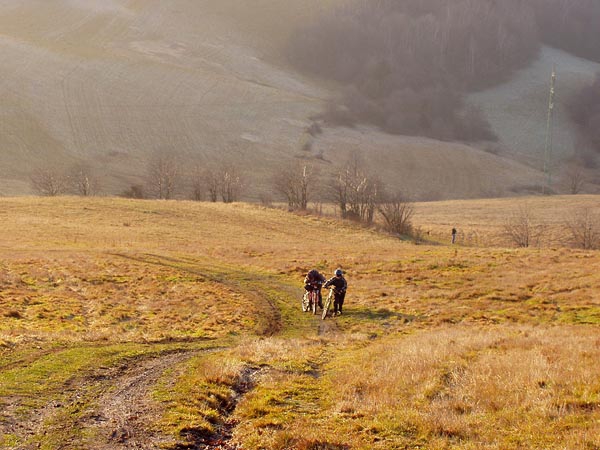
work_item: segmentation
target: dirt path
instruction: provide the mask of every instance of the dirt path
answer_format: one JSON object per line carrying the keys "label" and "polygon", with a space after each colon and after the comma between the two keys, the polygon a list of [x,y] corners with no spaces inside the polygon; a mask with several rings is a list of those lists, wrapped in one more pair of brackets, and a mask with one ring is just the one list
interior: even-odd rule
{"label": "dirt path", "polygon": [[[62,442],[56,443],[57,448],[66,449],[114,450],[119,449],[155,449],[172,440],[153,431],[152,426],[161,414],[161,406],[151,399],[151,390],[168,368],[174,368],[196,355],[199,351],[179,351],[174,353],[165,353],[150,358],[129,360],[115,367],[104,367],[85,377],[72,380],[62,390],[66,398],[61,401],[54,399],[24,419],[19,416],[18,412],[21,404],[28,399],[16,397],[6,401],[3,409],[0,430],[5,433],[14,435],[25,441],[38,441],[52,427],[52,434]],[[39,448],[35,443],[17,447],[24,450]],[[93,442],[80,442],[83,436],[93,436]],[[78,415],[79,419],[74,422],[67,419],[73,414]],[[66,420],[60,420],[64,416]]]}
{"label": "dirt path", "polygon": [[187,446],[182,448],[200,449],[207,450],[241,450],[242,448],[232,440],[235,429],[239,423],[232,416],[243,396],[253,389],[258,384],[265,368],[248,366],[243,370],[239,380],[233,388],[235,393],[234,397],[223,413],[225,421],[217,430],[214,436],[207,438],[199,435],[191,447]]}
{"label": "dirt path", "polygon": [[335,317],[328,315],[326,319],[319,321],[318,332],[318,336],[340,334],[340,329],[338,325]]}
{"label": "dirt path", "polygon": [[193,356],[195,352],[181,352],[158,357],[128,366],[120,376],[108,378],[102,381],[103,385],[103,392],[96,402],[96,406],[85,414],[80,423],[83,430],[90,431],[97,436],[94,443],[88,449],[93,450],[158,448],[162,444],[171,440],[152,431],[152,425],[160,415],[160,406],[151,400],[151,390],[165,371],[184,362]]}

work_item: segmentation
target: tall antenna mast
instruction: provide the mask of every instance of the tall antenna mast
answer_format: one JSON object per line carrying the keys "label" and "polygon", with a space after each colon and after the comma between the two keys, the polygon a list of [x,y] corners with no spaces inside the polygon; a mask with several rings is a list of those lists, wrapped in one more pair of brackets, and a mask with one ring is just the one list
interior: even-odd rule
{"label": "tall antenna mast", "polygon": [[545,145],[544,154],[544,173],[546,177],[546,183],[543,188],[543,194],[550,194],[551,178],[551,167],[550,160],[553,141],[552,136],[554,105],[556,77],[556,69],[554,65],[551,76],[549,98],[548,105],[547,124]]}

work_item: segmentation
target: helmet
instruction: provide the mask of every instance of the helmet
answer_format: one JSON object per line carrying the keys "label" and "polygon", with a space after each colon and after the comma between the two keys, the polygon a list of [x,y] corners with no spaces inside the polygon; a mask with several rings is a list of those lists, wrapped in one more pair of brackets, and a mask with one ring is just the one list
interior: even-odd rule
{"label": "helmet", "polygon": [[343,273],[342,269],[339,269],[339,268],[335,270],[334,275],[337,276],[342,276],[343,274]]}

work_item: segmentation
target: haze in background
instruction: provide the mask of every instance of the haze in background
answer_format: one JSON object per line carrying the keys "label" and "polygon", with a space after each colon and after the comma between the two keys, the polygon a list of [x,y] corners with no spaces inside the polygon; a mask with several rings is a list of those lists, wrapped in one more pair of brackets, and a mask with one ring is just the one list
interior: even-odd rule
{"label": "haze in background", "polygon": [[[1,0],[0,5],[0,113],[0,195],[31,194],[30,175],[39,168],[66,170],[83,163],[96,171],[104,194],[116,195],[147,182],[149,165],[154,155],[175,155],[187,170],[223,162],[234,163],[244,170],[244,199],[256,200],[266,194],[273,195],[273,177],[282,166],[299,161],[319,166],[324,177],[344,162],[350,153],[362,152],[371,169],[394,190],[401,189],[418,199],[465,198],[514,195],[542,182],[541,165],[536,157],[543,139],[513,140],[524,133],[520,124],[506,126],[505,116],[516,117],[528,107],[540,113],[532,121],[544,128],[547,72],[534,72],[535,83],[519,94],[528,103],[513,102],[494,115],[488,113],[500,98],[491,91],[499,86],[508,86],[537,59],[539,44],[537,28],[526,28],[527,20],[538,20],[534,2],[512,18],[507,6],[461,1],[449,9],[446,2],[403,2],[402,10],[396,10],[395,2],[380,2],[368,12],[362,3],[317,0],[284,2],[219,0],[189,1],[77,0],[31,1]],[[583,59],[574,90],[590,84],[598,66]],[[560,123],[560,136],[572,136],[578,129],[571,120]],[[342,15],[344,19],[328,34],[319,27]],[[302,48],[308,30],[331,41],[317,40]],[[485,95],[475,102],[464,94],[475,89]],[[471,28],[494,33],[472,39]],[[177,196],[189,198],[189,186],[183,185]],[[452,37],[440,48],[440,32]],[[401,64],[408,50],[412,49],[410,64]],[[569,156],[575,150],[566,144],[560,151]],[[360,18],[360,36],[343,34],[355,30]],[[465,39],[467,53],[461,53],[460,39]],[[394,31],[393,24],[402,24],[407,30]],[[487,142],[497,138],[493,154]],[[374,62],[364,59],[368,54],[380,58]],[[463,11],[463,28],[456,22]],[[376,27],[379,18],[389,25]],[[370,36],[384,29],[391,33]],[[313,133],[316,123],[322,132]]]}

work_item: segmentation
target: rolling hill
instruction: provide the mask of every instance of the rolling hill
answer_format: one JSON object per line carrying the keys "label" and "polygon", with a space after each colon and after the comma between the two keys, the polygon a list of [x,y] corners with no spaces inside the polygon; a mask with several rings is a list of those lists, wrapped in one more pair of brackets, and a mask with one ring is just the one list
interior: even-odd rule
{"label": "rolling hill", "polygon": [[[82,0],[31,1],[3,0],[0,4],[0,60],[2,128],[0,135],[0,195],[30,194],[30,174],[39,167],[63,170],[82,162],[94,167],[105,194],[118,194],[134,184],[144,183],[149,159],[157,153],[174,152],[189,166],[231,159],[245,168],[246,198],[255,199],[272,189],[271,178],[281,165],[298,158],[313,160],[326,173],[353,148],[367,154],[370,165],[393,188],[408,191],[417,199],[466,198],[512,195],[542,183],[536,158],[539,151],[539,134],[527,132],[543,119],[543,114],[522,123],[516,123],[532,105],[525,93],[519,96],[523,102],[514,106],[504,94],[505,86],[474,97],[482,105],[507,150],[493,155],[472,146],[388,135],[371,128],[332,128],[313,139],[305,130],[331,97],[336,95],[337,87],[303,76],[292,69],[281,54],[282,45],[296,28],[339,1],[282,2],[263,0],[251,4],[227,0],[188,1]],[[580,79],[590,76],[595,67],[580,63]],[[312,140],[313,154],[300,151],[307,141]],[[536,92],[542,85],[522,86]],[[543,101],[544,92],[529,94]],[[535,76],[546,77],[546,65]],[[523,111],[511,116],[512,106]]]}

